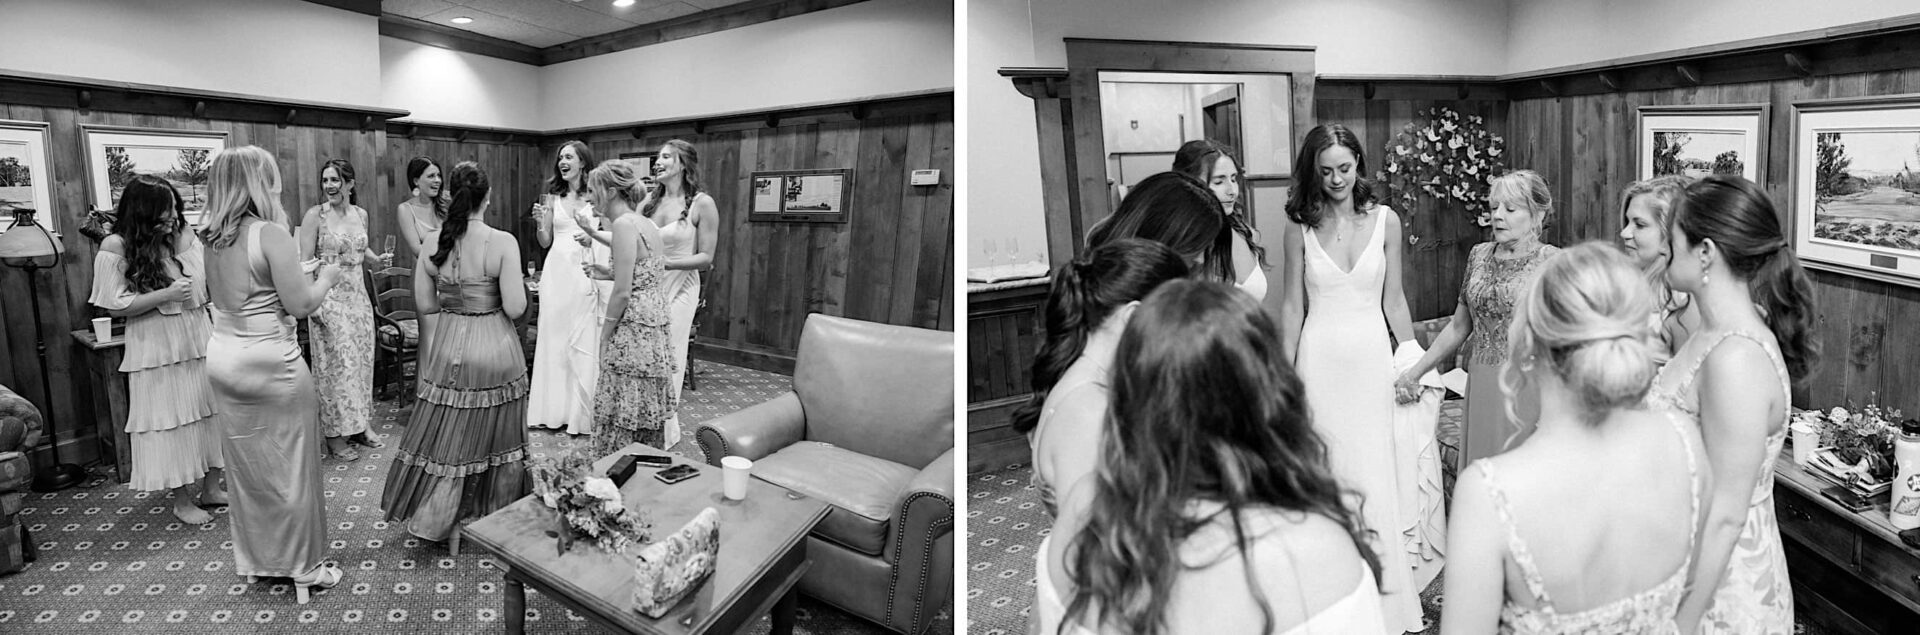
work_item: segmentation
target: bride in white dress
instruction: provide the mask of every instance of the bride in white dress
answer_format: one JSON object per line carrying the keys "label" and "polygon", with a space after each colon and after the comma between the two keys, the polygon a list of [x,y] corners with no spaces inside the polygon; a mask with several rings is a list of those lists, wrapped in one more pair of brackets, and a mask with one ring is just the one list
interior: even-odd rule
{"label": "bride in white dress", "polygon": [[1285,228],[1282,329],[1286,350],[1296,351],[1295,366],[1302,378],[1315,429],[1326,442],[1330,465],[1340,483],[1362,495],[1361,512],[1368,529],[1377,532],[1373,546],[1380,558],[1382,599],[1389,634],[1423,630],[1421,609],[1404,535],[1417,524],[1403,512],[1401,480],[1416,476],[1415,466],[1398,466],[1393,413],[1396,397],[1389,325],[1399,341],[1413,341],[1412,323],[1400,282],[1401,232],[1397,213],[1377,203],[1359,177],[1367,172],[1359,140],[1341,125],[1316,126],[1304,139],[1295,168],[1296,190],[1286,209],[1293,222]]}
{"label": "bride in white dress", "polygon": [[599,368],[600,330],[597,318],[604,313],[612,282],[590,280],[581,266],[588,261],[604,264],[610,262],[608,247],[586,240],[580,224],[596,222],[592,205],[583,198],[585,174],[595,164],[587,147],[576,139],[563,145],[556,156],[553,173],[544,185],[546,193],[534,207],[539,243],[549,250],[544,262],[539,291],[540,306],[535,356],[527,418],[529,427],[563,429],[570,434],[592,434],[592,401]]}

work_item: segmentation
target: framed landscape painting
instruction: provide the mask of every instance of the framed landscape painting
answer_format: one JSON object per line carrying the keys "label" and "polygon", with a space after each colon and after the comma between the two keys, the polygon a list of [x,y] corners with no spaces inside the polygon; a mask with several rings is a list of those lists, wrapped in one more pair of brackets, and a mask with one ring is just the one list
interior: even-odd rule
{"label": "framed landscape painting", "polygon": [[226,131],[148,129],[82,124],[90,194],[89,203],[94,209],[112,210],[125,184],[140,174],[158,176],[172,183],[185,201],[184,213],[189,224],[198,224],[207,204],[207,177],[213,155],[225,147]]}
{"label": "framed landscape painting", "polygon": [[1792,237],[1794,248],[1807,267],[1836,271],[1911,286],[1920,286],[1920,94],[1803,101],[1793,105],[1793,138]]}
{"label": "framed landscape painting", "polygon": [[1638,111],[1638,178],[1643,180],[1661,176],[1680,174],[1698,178],[1712,174],[1737,174],[1759,184],[1766,164],[1765,149],[1767,134],[1768,106],[1763,103],[1717,106],[1643,106]]}
{"label": "framed landscape painting", "polygon": [[44,225],[51,231],[58,231],[59,216],[52,207],[51,185],[53,181],[48,152],[48,124],[43,122],[0,120],[0,232],[10,229],[14,222],[13,209],[34,209],[37,223]]}

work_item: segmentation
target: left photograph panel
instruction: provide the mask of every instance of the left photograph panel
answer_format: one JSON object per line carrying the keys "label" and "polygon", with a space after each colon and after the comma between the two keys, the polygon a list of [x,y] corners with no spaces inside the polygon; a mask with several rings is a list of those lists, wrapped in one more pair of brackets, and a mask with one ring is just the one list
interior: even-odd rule
{"label": "left photograph panel", "polygon": [[955,634],[957,491],[955,356],[956,205],[955,4],[945,0],[825,0],[794,3],[636,0],[191,0],[160,4],[0,0],[12,51],[0,61],[0,395],[0,633],[189,633],[241,625],[267,631]]}

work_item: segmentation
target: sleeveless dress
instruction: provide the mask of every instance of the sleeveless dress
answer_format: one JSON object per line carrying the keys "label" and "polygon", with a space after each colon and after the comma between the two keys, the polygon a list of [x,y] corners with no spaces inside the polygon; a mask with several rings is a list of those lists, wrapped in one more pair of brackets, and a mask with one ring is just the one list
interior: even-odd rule
{"label": "sleeveless dress", "polygon": [[662,450],[669,446],[663,439],[676,403],[671,379],[673,370],[670,317],[664,284],[668,277],[658,250],[636,262],[628,301],[616,324],[603,360],[593,406],[594,423],[593,456],[607,456],[636,441]]}
{"label": "sleeveless dress", "polygon": [[341,278],[309,320],[312,369],[320,399],[320,418],[323,436],[331,438],[365,433],[371,421],[374,350],[374,323],[372,302],[365,285],[362,263],[368,244],[366,211],[353,206],[345,223],[330,223],[325,213],[319,214],[316,241],[317,256],[337,255]]}
{"label": "sleeveless dress", "polygon": [[[589,279],[582,270],[582,262],[608,263],[608,248],[595,242],[583,247],[575,240],[581,233],[571,214],[555,202],[552,242],[544,262],[540,284],[540,318],[537,325],[532,384],[526,417],[529,426],[566,430],[570,434],[592,434],[593,413],[591,409],[600,362],[600,316],[604,315],[611,283]],[[581,204],[584,213],[591,213],[591,204]]]}
{"label": "sleeveless dress", "polygon": [[1393,360],[1382,302],[1386,273],[1384,209],[1374,211],[1375,229],[1351,271],[1343,271],[1321,246],[1315,229],[1306,229],[1304,273],[1309,308],[1301,332],[1296,364],[1312,411],[1314,427],[1327,446],[1330,465],[1339,483],[1363,497],[1357,506],[1368,528],[1376,532],[1372,547],[1380,557],[1382,599],[1389,632],[1421,631],[1423,614],[1412,580],[1412,565],[1399,538],[1419,520],[1402,517],[1400,470],[1393,419]]}
{"label": "sleeveless dress", "polygon": [[1557,247],[1544,244],[1528,255],[1512,259],[1495,258],[1495,243],[1481,243],[1471,250],[1460,298],[1470,312],[1473,329],[1469,339],[1468,384],[1464,420],[1460,432],[1459,468],[1479,459],[1495,455],[1523,441],[1531,432],[1531,427],[1538,414],[1537,394],[1530,390],[1516,396],[1515,409],[1522,422],[1518,430],[1506,414],[1507,397],[1500,387],[1499,374],[1507,359],[1509,326],[1515,300],[1523,284],[1546,259],[1559,251]]}
{"label": "sleeveless dress", "polygon": [[313,378],[298,346],[295,320],[284,311],[258,243],[259,230],[269,221],[253,219],[233,248],[244,242],[246,268],[233,271],[218,261],[207,270],[210,287],[238,286],[247,289],[246,299],[232,311],[213,303],[213,332],[208,345],[206,368],[224,435],[223,446],[237,574],[244,576],[291,577],[307,573],[322,562],[327,551],[324,487],[321,476],[318,399]]}
{"label": "sleeveless dress", "polygon": [[[1714,634],[1790,634],[1794,632],[1792,591],[1773,502],[1773,468],[1789,432],[1785,415],[1765,438],[1766,448],[1758,479],[1754,484],[1742,531],[1734,546],[1724,576],[1702,620],[1699,632]],[[1780,381],[1782,404],[1791,404],[1791,381],[1783,359],[1771,338],[1738,330],[1695,334],[1693,340],[1703,342],[1699,353],[1682,365],[1678,358],[1662,368],[1648,399],[1698,419],[1700,415],[1695,381],[1700,367],[1715,348],[1729,337],[1741,337],[1759,344],[1771,360]],[[1673,389],[1668,389],[1668,373],[1680,373]]]}
{"label": "sleeveless dress", "polygon": [[406,521],[409,533],[433,541],[447,540],[458,521],[482,517],[524,496],[530,490],[525,471],[528,376],[512,322],[502,313],[498,277],[486,275],[461,276],[458,248],[435,277],[435,294],[441,310],[428,346],[419,352],[422,386],[411,418],[400,444],[383,490],[382,505],[388,521]]}
{"label": "sleeveless dress", "polygon": [[1263,271],[1256,265],[1246,277],[1234,286],[1251,295],[1257,301],[1264,300],[1268,287],[1268,281]]}
{"label": "sleeveless dress", "polygon": [[[118,370],[128,374],[129,407],[125,431],[130,435],[132,470],[129,485],[134,490],[159,491],[191,484],[204,476],[210,469],[223,467],[222,426],[215,417],[214,395],[206,377],[205,359],[212,332],[204,274],[204,252],[199,240],[188,240],[190,246],[166,262],[167,273],[176,279],[185,276],[195,280],[189,301],[165,303],[148,312],[127,317],[124,359]],[[95,257],[93,286],[89,302],[105,310],[121,310],[129,306],[136,295],[126,277],[126,262],[122,255],[100,250]]]}
{"label": "sleeveless dress", "polygon": [[[438,231],[439,227],[438,212],[432,205],[424,206],[416,205],[410,199],[401,202],[399,208],[405,217],[412,223],[416,230],[415,235],[421,237],[423,241],[430,233]],[[431,225],[422,220],[422,216],[436,219]],[[431,253],[422,249],[423,253]]]}
{"label": "sleeveless dress", "polygon": [[1494,457],[1479,460],[1484,486],[1490,495],[1501,523],[1505,528],[1507,548],[1519,569],[1532,600],[1532,607],[1517,604],[1509,597],[1501,609],[1499,633],[1503,635],[1574,635],[1594,633],[1633,633],[1655,635],[1678,635],[1676,616],[1685,591],[1697,538],[1697,519],[1701,512],[1701,499],[1698,487],[1699,469],[1692,445],[1680,428],[1683,424],[1675,413],[1667,417],[1680,437],[1687,459],[1689,474],[1690,505],[1687,554],[1674,572],[1652,588],[1578,612],[1562,613],[1555,609],[1542,577],[1525,542],[1520,536],[1505,494],[1498,484]]}
{"label": "sleeveless dress", "polygon": [[[689,353],[694,319],[701,300],[700,271],[682,270],[664,270],[663,287],[666,293],[670,318],[673,369],[670,385],[674,404],[680,404],[685,374],[689,368]],[[698,230],[690,220],[691,199],[679,219],[660,227],[665,258],[689,257],[696,253]],[[669,413],[663,449],[676,444],[681,436],[677,406]]]}
{"label": "sleeveless dress", "polygon": [[[1362,574],[1353,590],[1301,623],[1283,631],[1278,635],[1330,635],[1391,633],[1383,620],[1376,580],[1364,560],[1356,559]],[[1066,601],[1058,595],[1046,553],[1053,536],[1048,536],[1040,545],[1036,571],[1036,598],[1032,613],[1040,634],[1047,635],[1058,634],[1066,612]],[[1197,555],[1215,554],[1232,547],[1231,531],[1200,531],[1181,546],[1182,560],[1191,565]],[[1296,573],[1283,566],[1261,567],[1262,562],[1255,560],[1255,575],[1274,575]],[[1256,632],[1259,625],[1255,624],[1220,624],[1222,633]],[[1071,635],[1093,635],[1096,631],[1076,623],[1065,632]],[[1175,606],[1170,602],[1166,611],[1205,611],[1207,606]],[[1263,598],[1267,603],[1288,602],[1294,598],[1269,596]],[[1208,590],[1218,593],[1246,593],[1246,588]],[[1249,543],[1264,537],[1249,534]]]}

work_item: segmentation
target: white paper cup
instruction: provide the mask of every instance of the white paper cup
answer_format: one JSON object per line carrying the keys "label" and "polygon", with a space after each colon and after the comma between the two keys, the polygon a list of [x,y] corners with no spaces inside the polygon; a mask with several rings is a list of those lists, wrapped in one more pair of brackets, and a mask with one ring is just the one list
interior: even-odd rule
{"label": "white paper cup", "polygon": [[726,498],[733,500],[742,500],[746,497],[749,479],[751,475],[752,461],[741,456],[727,456],[720,461],[723,468],[723,492]]}
{"label": "white paper cup", "polygon": [[1819,442],[1819,432],[1816,427],[1795,422],[1790,426],[1792,437],[1793,459],[1796,464],[1804,466],[1810,464]]}
{"label": "white paper cup", "polygon": [[97,342],[104,343],[111,341],[112,337],[112,318],[108,317],[101,317],[91,319],[92,326]]}

